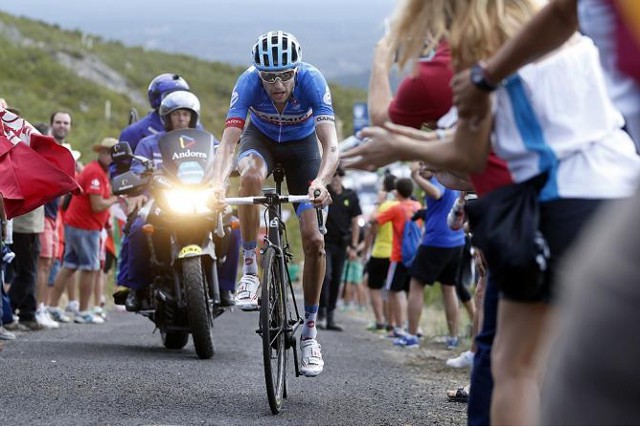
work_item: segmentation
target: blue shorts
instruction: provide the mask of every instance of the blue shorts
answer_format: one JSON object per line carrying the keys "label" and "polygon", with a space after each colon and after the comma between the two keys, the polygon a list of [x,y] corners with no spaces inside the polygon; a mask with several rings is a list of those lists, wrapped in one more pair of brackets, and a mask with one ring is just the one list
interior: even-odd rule
{"label": "blue shorts", "polygon": [[87,230],[79,229],[65,224],[65,251],[63,261],[63,267],[73,270],[96,271],[100,269],[100,262],[99,258],[100,250],[100,231],[96,230]]}

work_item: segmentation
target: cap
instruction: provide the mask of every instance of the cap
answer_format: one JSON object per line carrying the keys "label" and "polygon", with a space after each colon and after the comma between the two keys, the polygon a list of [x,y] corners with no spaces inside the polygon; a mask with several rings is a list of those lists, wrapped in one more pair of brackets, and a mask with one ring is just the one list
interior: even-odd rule
{"label": "cap", "polygon": [[119,142],[116,138],[108,137],[106,137],[98,144],[93,145],[92,149],[94,150],[92,151],[98,152],[104,149],[110,149]]}

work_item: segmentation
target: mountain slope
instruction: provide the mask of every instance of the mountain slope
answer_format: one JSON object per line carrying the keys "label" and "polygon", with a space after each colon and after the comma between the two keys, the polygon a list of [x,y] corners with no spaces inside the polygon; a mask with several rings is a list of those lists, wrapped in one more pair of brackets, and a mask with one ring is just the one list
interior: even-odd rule
{"label": "mountain slope", "polygon": [[[71,111],[74,121],[70,141],[89,158],[91,145],[105,136],[117,136],[127,122],[129,108],[135,107],[142,116],[147,111],[146,88],[151,78],[162,72],[174,72],[184,76],[202,102],[202,120],[205,127],[219,137],[222,131],[230,94],[236,79],[244,68],[197,59],[186,55],[172,54],[135,47],[126,47],[121,43],[74,31],[63,31],[58,26],[14,16],[0,12],[0,97],[4,97],[11,105],[20,109],[25,117],[33,123],[48,122],[50,113],[58,109]],[[335,111],[344,123],[342,133],[348,136],[352,131],[352,102],[366,100],[366,93],[360,90],[331,85]]]}

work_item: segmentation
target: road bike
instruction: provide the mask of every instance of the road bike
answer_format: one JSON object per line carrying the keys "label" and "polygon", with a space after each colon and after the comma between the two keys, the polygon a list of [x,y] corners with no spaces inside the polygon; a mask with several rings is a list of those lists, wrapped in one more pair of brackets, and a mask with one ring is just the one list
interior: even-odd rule
{"label": "road bike", "polygon": [[[300,376],[298,359],[296,334],[303,323],[295,297],[288,267],[288,263],[294,258],[290,251],[286,227],[282,217],[282,204],[309,202],[308,195],[281,195],[281,185],[285,171],[278,165],[274,170],[273,174],[276,187],[263,189],[263,196],[228,198],[224,201],[230,205],[260,204],[266,207],[264,218],[267,230],[261,251],[262,263],[261,292],[259,299],[259,325],[256,331],[262,339],[265,380],[269,405],[273,414],[278,414],[287,395],[286,375],[288,360],[288,350],[291,349],[296,377]],[[321,232],[325,232],[322,209],[317,209],[318,226]]]}

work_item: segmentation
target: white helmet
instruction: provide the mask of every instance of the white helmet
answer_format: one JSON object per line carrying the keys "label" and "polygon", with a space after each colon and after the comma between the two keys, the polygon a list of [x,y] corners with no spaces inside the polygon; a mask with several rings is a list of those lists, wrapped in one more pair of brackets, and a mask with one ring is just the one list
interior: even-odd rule
{"label": "white helmet", "polygon": [[292,34],[281,31],[270,31],[260,36],[257,41],[252,50],[253,62],[256,68],[261,71],[279,71],[291,69],[297,67],[300,63],[302,58],[300,45],[296,38]]}
{"label": "white helmet", "polygon": [[170,123],[169,116],[172,112],[181,109],[185,109],[191,111],[191,119],[188,127],[194,128],[198,122],[200,114],[200,103],[198,98],[191,92],[181,90],[179,91],[172,92],[165,96],[160,105],[159,110],[159,114],[166,129]]}

